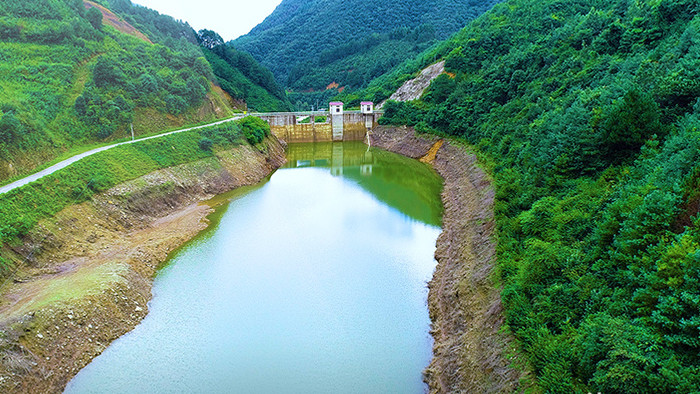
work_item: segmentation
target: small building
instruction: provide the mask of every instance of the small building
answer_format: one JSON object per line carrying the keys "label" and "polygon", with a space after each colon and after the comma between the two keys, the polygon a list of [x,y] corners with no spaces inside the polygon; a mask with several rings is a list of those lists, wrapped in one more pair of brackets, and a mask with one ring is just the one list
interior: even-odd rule
{"label": "small building", "polygon": [[361,102],[361,113],[366,114],[372,114],[373,112],[373,102],[372,102],[364,101],[366,102]]}
{"label": "small building", "polygon": [[329,104],[330,110],[330,114],[333,115],[342,115],[343,113],[343,103],[341,102],[332,102],[330,103]]}

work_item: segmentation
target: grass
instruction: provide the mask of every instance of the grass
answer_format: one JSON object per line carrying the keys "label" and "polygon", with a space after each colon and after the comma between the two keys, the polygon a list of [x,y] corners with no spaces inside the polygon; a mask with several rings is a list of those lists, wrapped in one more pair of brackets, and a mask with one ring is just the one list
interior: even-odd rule
{"label": "grass", "polygon": [[[225,123],[220,125],[173,134],[132,144],[123,145],[92,155],[72,164],[64,169],[0,196],[0,242],[4,243],[11,242],[24,235],[42,219],[53,216],[65,207],[88,200],[92,195],[108,189],[118,184],[157,170],[214,156],[212,151],[199,149],[199,141],[203,138],[212,138],[220,148],[244,141],[241,126]],[[248,123],[245,119],[235,123]]]}
{"label": "grass", "polygon": [[86,267],[71,273],[46,279],[40,279],[32,283],[32,289],[27,289],[32,300],[22,303],[20,307],[11,313],[15,316],[19,316],[31,310],[38,310],[44,307],[58,303],[65,303],[91,295],[100,293],[112,287],[117,283],[126,281],[124,277],[129,268],[127,264],[113,262],[92,267]]}
{"label": "grass", "polygon": [[[65,160],[69,159],[74,156],[87,152],[91,150],[131,140],[129,137],[124,137],[119,139],[107,142],[89,144],[71,148],[58,156],[52,160],[34,168],[32,172],[22,174],[0,181],[0,186],[6,185],[33,174],[41,171]],[[177,127],[173,127],[163,130],[138,136],[137,141],[143,139],[159,135],[178,130],[201,126],[220,121],[224,119],[217,119],[213,121],[204,121]]]}

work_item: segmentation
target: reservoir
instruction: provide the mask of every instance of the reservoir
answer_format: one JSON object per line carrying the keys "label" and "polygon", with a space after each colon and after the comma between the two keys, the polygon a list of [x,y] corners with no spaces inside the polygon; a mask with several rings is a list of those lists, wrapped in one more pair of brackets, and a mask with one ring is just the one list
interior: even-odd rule
{"label": "reservoir", "polygon": [[172,255],[155,279],[148,315],[134,330],[115,341],[67,385],[66,393],[424,393],[426,389],[421,374],[430,361],[432,344],[427,307],[427,285],[435,267],[435,242],[440,231],[442,179],[427,165],[384,151],[371,149],[360,142],[291,144],[288,149],[288,164],[261,184],[215,198],[223,202],[210,217],[212,226]]}

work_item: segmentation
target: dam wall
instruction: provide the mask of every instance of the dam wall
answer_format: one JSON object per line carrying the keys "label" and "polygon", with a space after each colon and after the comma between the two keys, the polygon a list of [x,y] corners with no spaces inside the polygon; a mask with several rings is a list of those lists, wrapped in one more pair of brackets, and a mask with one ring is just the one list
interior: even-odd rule
{"label": "dam wall", "polygon": [[356,111],[346,111],[340,114],[334,114],[324,111],[317,112],[258,113],[249,114],[265,120],[270,124],[271,132],[280,139],[288,143],[317,142],[347,141],[362,140],[366,139],[367,132],[378,125],[378,120],[383,112],[363,113]]}

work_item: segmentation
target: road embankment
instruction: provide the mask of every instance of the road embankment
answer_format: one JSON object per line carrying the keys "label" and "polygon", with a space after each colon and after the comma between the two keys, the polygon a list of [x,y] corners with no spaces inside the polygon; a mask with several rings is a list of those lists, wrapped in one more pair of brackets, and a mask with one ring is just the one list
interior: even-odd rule
{"label": "road embankment", "polygon": [[425,379],[432,393],[493,393],[517,391],[522,372],[515,369],[509,356],[511,338],[501,330],[504,320],[500,296],[501,289],[495,276],[496,258],[496,245],[493,184],[486,172],[478,166],[477,158],[461,145],[429,135],[417,135],[412,128],[380,127],[371,132],[371,142],[373,146],[431,163],[444,180],[442,199],[444,207],[442,232],[437,241],[436,252],[437,267],[429,284],[429,308],[431,319],[431,333],[434,339],[433,358],[425,373]]}
{"label": "road embankment", "polygon": [[156,171],[113,187],[83,203],[66,207],[53,217],[41,221],[15,248],[18,253],[31,255],[29,266],[20,270],[11,282],[3,287],[0,301],[0,392],[60,392],[72,377],[117,338],[134,328],[146,316],[153,278],[158,268],[172,252],[208,226],[206,217],[213,209],[202,202],[218,194],[243,186],[258,183],[285,162],[284,149],[276,139],[269,138],[255,147],[246,144],[217,153],[212,157]]}

